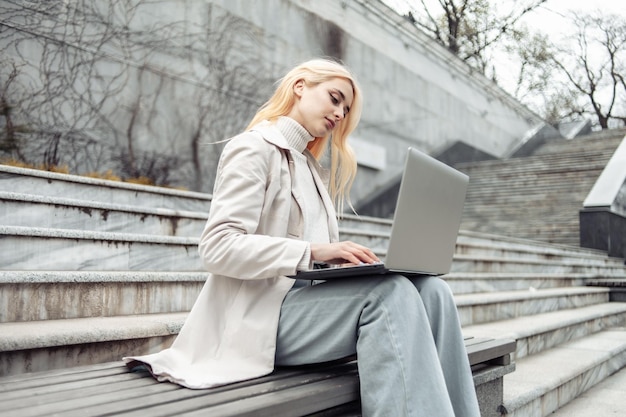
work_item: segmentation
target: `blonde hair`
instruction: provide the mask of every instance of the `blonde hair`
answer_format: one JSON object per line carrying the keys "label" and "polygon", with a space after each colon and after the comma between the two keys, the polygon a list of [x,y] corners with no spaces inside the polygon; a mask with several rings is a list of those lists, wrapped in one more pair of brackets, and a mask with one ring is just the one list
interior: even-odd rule
{"label": "blonde hair", "polygon": [[339,214],[343,211],[343,204],[346,200],[351,207],[349,192],[355,178],[357,169],[356,158],[352,149],[348,142],[348,137],[356,127],[360,119],[362,110],[362,93],[355,78],[346,67],[339,63],[328,59],[315,59],[303,63],[290,70],[285,76],[278,81],[276,90],[270,99],[262,105],[250,123],[246,130],[265,120],[274,121],[279,117],[289,114],[295,103],[294,85],[301,80],[310,85],[316,85],[337,78],[345,79],[351,83],[353,90],[353,100],[349,111],[331,134],[323,137],[317,137],[306,146],[318,161],[324,156],[329,141],[331,142],[330,165],[330,177],[329,192]]}

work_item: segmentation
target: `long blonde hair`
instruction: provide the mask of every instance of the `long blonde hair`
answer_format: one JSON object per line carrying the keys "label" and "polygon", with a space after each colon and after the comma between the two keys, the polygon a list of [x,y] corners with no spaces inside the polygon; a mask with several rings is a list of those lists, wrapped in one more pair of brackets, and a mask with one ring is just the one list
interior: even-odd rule
{"label": "long blonde hair", "polygon": [[328,142],[331,141],[329,191],[338,212],[342,213],[344,200],[350,205],[349,192],[355,178],[357,168],[356,159],[354,152],[348,142],[348,137],[356,127],[360,119],[362,111],[362,94],[359,86],[354,77],[348,69],[340,63],[326,59],[315,59],[302,63],[294,68],[278,81],[276,90],[270,99],[262,105],[250,123],[246,130],[265,120],[274,121],[279,117],[289,114],[295,103],[294,85],[301,80],[310,85],[316,85],[330,80],[334,78],[341,78],[350,82],[353,89],[353,101],[348,113],[331,134],[321,137],[317,137],[306,146],[318,161],[323,157],[327,149]]}

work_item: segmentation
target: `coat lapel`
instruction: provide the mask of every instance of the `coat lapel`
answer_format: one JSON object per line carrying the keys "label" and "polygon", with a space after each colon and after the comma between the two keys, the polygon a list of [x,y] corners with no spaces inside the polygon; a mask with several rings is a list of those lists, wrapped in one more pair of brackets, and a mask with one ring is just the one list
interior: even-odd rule
{"label": "coat lapel", "polygon": [[[327,214],[329,231],[329,235],[330,242],[334,242],[338,241],[338,226],[335,208],[328,192],[329,174],[307,149],[303,152],[307,156],[307,160]],[[252,130],[260,132],[265,140],[286,151],[289,161],[289,168],[293,179],[294,172],[293,171],[294,163],[291,154],[291,149],[283,135],[274,125],[266,121],[258,124]],[[292,195],[302,211],[302,197],[298,190],[292,189]]]}

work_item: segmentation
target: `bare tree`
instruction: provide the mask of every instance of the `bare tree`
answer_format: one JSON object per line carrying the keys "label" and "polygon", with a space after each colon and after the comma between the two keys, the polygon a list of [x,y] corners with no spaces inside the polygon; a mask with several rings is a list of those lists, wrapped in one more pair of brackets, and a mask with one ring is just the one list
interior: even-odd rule
{"label": "bare tree", "polygon": [[258,59],[258,51],[264,50],[260,42],[259,30],[246,21],[223,11],[210,4],[207,9],[207,21],[211,23],[207,28],[199,28],[194,37],[198,43],[190,53],[206,70],[199,79],[201,83],[212,86],[210,90],[194,90],[190,96],[195,108],[194,116],[191,121],[192,130],[189,144],[193,150],[194,182],[194,189],[205,189],[213,184],[215,177],[214,168],[223,147],[223,140],[230,137],[245,127],[255,111],[269,94],[275,74],[263,69],[262,60]]}
{"label": "bare tree", "polygon": [[525,0],[521,1],[493,2],[486,0],[440,0],[436,2],[427,2],[423,0],[414,0],[410,2],[412,10],[407,17],[417,26],[430,35],[454,54],[482,73],[495,79],[497,75],[491,62],[491,49],[502,41],[506,36],[514,36],[519,33],[519,23],[521,18],[548,0]]}
{"label": "bare tree", "polygon": [[[126,177],[149,176],[157,183],[172,181],[193,188],[207,190],[213,181],[205,181],[204,171],[212,172],[210,165],[216,157],[203,155],[200,143],[223,139],[225,134],[242,128],[252,109],[260,104],[258,85],[265,85],[265,71],[259,67],[257,40],[251,25],[219,8],[219,16],[211,4],[188,3],[197,10],[206,10],[208,15],[200,19],[180,13],[176,2],[168,0],[115,0],[104,2],[89,0],[43,2],[7,0],[0,4],[0,55],[13,59],[15,72],[1,72],[4,144],[15,143],[15,123],[30,127],[19,147],[23,159],[48,165],[68,164],[72,171],[102,171],[110,168]],[[210,156],[219,153],[219,148],[210,148]]]}
{"label": "bare tree", "polygon": [[626,22],[617,15],[591,14],[571,14],[570,18],[576,30],[575,35],[557,42],[545,35],[537,34],[529,41],[521,42],[515,47],[521,63],[516,92],[516,96],[528,104],[538,109],[546,119],[553,122],[585,115],[591,116],[602,129],[624,124],[626,120],[626,87],[624,80],[626,73]]}
{"label": "bare tree", "polygon": [[554,62],[561,73],[565,75],[575,90],[584,96],[588,102],[579,109],[571,109],[581,114],[590,113],[595,115],[599,124],[602,129],[608,129],[611,118],[620,121],[622,125],[626,122],[626,86],[623,79],[626,74],[626,22],[614,15],[574,16],[574,23],[578,28],[573,59],[568,62],[565,58],[572,52],[561,48],[559,56],[555,56]]}
{"label": "bare tree", "polygon": [[18,67],[12,62],[0,68],[0,123],[2,123],[2,133],[0,137],[0,151],[8,155],[13,159],[21,159],[18,134],[20,127],[15,125],[13,116],[14,108],[11,97],[14,93],[12,87],[19,73]]}

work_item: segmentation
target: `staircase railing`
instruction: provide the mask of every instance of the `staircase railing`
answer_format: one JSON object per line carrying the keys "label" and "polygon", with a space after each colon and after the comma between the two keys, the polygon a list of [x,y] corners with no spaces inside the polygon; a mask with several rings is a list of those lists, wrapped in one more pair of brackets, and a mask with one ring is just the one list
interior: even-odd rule
{"label": "staircase railing", "polygon": [[609,255],[626,259],[626,135],[599,177],[591,191],[585,200],[579,214],[580,228],[580,246],[606,251]]}

